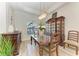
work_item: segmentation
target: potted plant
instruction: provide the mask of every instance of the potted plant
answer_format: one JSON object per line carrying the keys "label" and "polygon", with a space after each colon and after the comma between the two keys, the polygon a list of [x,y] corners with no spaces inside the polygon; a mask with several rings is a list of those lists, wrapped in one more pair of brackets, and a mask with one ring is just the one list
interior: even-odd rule
{"label": "potted plant", "polygon": [[0,36],[0,56],[11,56],[13,51],[13,44],[12,46],[11,38],[9,37],[3,37],[1,34]]}

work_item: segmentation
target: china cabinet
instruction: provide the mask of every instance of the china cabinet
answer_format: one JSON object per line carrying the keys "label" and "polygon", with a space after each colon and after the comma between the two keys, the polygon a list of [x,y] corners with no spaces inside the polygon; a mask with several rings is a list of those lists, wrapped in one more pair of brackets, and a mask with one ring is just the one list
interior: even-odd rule
{"label": "china cabinet", "polygon": [[65,35],[64,28],[65,28],[64,21],[65,17],[63,16],[59,16],[61,17],[52,18],[48,20],[47,20],[46,24],[47,23],[49,28],[48,29],[49,32],[52,33],[59,32],[60,34],[60,45],[63,45],[63,42],[65,38],[65,37],[64,33]]}

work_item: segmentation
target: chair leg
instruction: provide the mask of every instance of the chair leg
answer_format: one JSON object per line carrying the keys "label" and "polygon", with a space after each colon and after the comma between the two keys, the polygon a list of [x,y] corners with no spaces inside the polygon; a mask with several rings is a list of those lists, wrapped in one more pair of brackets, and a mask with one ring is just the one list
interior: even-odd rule
{"label": "chair leg", "polygon": [[43,56],[43,46],[41,45],[39,45],[39,55],[42,56]]}
{"label": "chair leg", "polygon": [[78,47],[76,47],[76,55],[78,55]]}
{"label": "chair leg", "polygon": [[58,57],[58,46],[57,44],[56,50],[56,54]]}
{"label": "chair leg", "polygon": [[64,44],[64,50],[65,48],[65,42]]}
{"label": "chair leg", "polygon": [[51,56],[51,48],[49,46],[49,56]]}
{"label": "chair leg", "polygon": [[68,48],[70,46],[68,43]]}
{"label": "chair leg", "polygon": [[51,56],[51,51],[49,49],[49,56]]}

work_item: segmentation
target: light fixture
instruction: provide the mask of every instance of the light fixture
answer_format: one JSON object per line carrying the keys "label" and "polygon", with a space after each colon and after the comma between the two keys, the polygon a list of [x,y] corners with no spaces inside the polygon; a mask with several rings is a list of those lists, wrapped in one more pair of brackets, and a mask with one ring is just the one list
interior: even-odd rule
{"label": "light fixture", "polygon": [[[46,18],[47,15],[47,12],[46,12],[45,7],[43,7],[44,9],[42,10],[41,2],[40,2],[40,16],[38,17],[39,20],[42,20],[42,19]],[[43,12],[42,12],[43,11]]]}
{"label": "light fixture", "polygon": [[40,21],[41,20],[43,19],[46,18],[47,14],[47,13],[44,13],[42,14],[38,17]]}

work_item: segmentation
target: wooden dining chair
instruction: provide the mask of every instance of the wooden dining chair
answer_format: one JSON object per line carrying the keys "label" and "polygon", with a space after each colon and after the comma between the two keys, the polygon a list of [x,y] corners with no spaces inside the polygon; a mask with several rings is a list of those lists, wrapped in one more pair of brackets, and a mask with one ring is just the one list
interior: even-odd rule
{"label": "wooden dining chair", "polygon": [[59,36],[60,38],[59,33],[55,33],[51,35],[51,39],[49,43],[47,44],[43,44],[45,43],[41,42],[40,47],[39,51],[40,49],[40,55],[44,55],[43,54],[44,51],[48,53],[50,57],[52,54],[52,53],[56,51],[56,55],[58,56],[58,47],[60,40]]}
{"label": "wooden dining chair", "polygon": [[64,47],[65,49],[65,44],[69,45],[67,46],[70,47],[68,46],[76,47],[76,55],[78,55],[78,51],[79,43],[78,44],[79,36],[79,32],[74,30],[70,30],[68,33],[68,39],[64,41]]}

